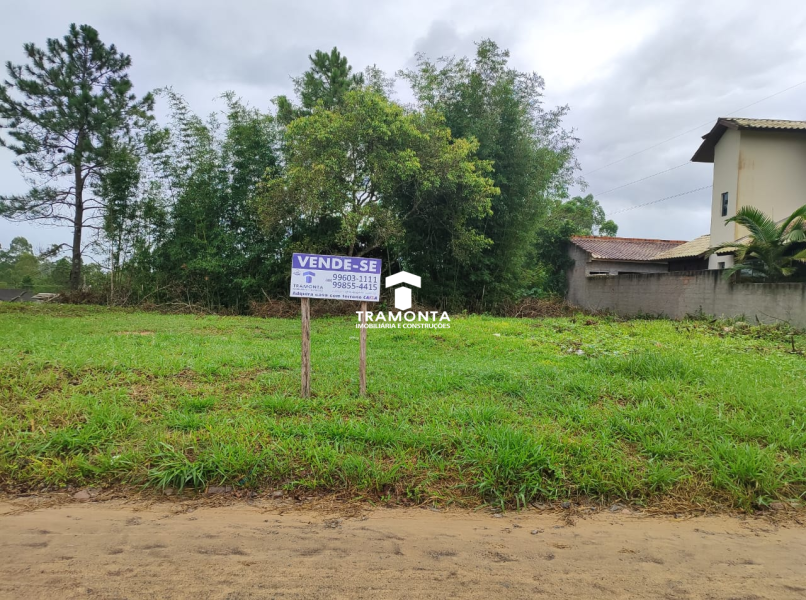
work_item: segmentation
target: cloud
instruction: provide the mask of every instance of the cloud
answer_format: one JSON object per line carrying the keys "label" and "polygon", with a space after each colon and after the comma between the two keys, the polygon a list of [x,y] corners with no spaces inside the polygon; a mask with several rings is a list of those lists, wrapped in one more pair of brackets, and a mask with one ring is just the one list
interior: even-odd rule
{"label": "cloud", "polygon": [[[448,57],[474,56],[476,51],[476,44],[482,40],[489,38],[500,42],[504,47],[508,47],[503,40],[513,44],[517,42],[518,34],[510,25],[503,25],[485,24],[462,31],[453,20],[438,20],[431,23],[426,34],[417,38],[414,47],[415,54],[422,53],[433,59]],[[409,58],[409,64],[414,65],[414,57]]]}
{"label": "cloud", "polygon": [[432,23],[426,34],[418,38],[414,45],[415,52],[424,54],[432,58],[456,56],[473,55],[475,49],[474,43],[477,39],[467,36],[461,36],[452,22],[440,20]]}
{"label": "cloud", "polygon": [[[568,123],[582,140],[579,156],[591,192],[600,193],[688,161],[714,119],[787,87],[806,77],[806,5],[796,0],[768,0],[762,7],[751,1],[672,1],[660,4],[633,0],[573,0],[561,3],[533,3],[526,0],[442,2],[419,0],[395,3],[354,0],[300,3],[248,0],[224,3],[210,0],[72,1],[41,0],[35,3],[17,3],[0,24],[0,60],[22,61],[22,43],[64,35],[70,22],[90,23],[100,31],[102,39],[133,56],[132,78],[139,93],[169,84],[188,99],[193,109],[203,114],[221,107],[214,99],[230,88],[254,105],[266,108],[274,95],[291,92],[290,77],[302,73],[313,50],[338,47],[358,70],[374,63],[389,73],[412,66],[417,51],[431,56],[473,54],[475,42],[489,36],[511,51],[513,66],[545,76],[547,105],[570,104]],[[690,239],[708,230],[708,190],[616,215],[623,236]],[[692,164],[599,197],[610,212],[710,184],[710,165]],[[806,85],[738,113],[742,116],[806,119]],[[68,231],[16,226],[0,220],[0,244],[20,233],[43,245],[68,239]],[[0,193],[22,192],[25,188],[7,151],[0,150]],[[701,128],[602,170],[595,169],[701,124]]]}
{"label": "cloud", "polygon": [[[806,11],[798,5],[784,24],[773,11],[758,11],[756,4],[739,5],[729,12],[710,4],[685,3],[664,16],[652,35],[617,59],[605,78],[581,85],[569,93],[573,122],[583,140],[579,155],[592,193],[596,194],[684,163],[688,160],[716,119],[798,82],[806,71],[806,56],[798,33],[803,28]],[[659,231],[662,237],[689,239],[709,229],[709,189],[615,216],[622,225],[621,234],[640,237]],[[598,198],[610,212],[710,184],[712,173],[710,165],[692,164]],[[800,119],[806,118],[806,86],[739,112],[736,116]],[[693,128],[691,132],[611,166],[599,168]]]}

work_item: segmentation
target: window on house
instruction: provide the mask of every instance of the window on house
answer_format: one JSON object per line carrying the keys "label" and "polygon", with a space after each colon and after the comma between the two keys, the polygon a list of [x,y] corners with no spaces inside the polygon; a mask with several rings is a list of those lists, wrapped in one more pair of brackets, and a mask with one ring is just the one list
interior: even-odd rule
{"label": "window on house", "polygon": [[721,208],[721,216],[727,216],[728,212],[728,199],[729,197],[728,192],[724,192],[721,196],[722,201]]}
{"label": "window on house", "polygon": [[725,268],[726,263],[724,261],[720,261],[719,263],[718,261],[718,267],[720,270],[724,270]]}

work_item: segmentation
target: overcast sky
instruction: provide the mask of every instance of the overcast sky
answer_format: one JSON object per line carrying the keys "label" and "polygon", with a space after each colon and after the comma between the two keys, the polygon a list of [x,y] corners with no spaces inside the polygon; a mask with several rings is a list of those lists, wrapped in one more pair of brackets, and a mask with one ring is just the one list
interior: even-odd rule
{"label": "overcast sky", "polygon": [[[710,189],[614,215],[627,208],[711,184],[711,165],[693,163],[610,193],[606,191],[687,162],[717,117],[730,115],[761,118],[806,119],[806,83],[737,112],[741,108],[806,80],[806,1],[669,1],[662,3],[598,0],[481,2],[343,0],[309,2],[174,0],[35,0],[6,6],[0,26],[0,61],[22,62],[22,43],[65,35],[70,22],[92,24],[106,43],[114,43],[133,58],[131,76],[139,93],[168,84],[187,98],[197,113],[216,110],[219,93],[231,89],[256,107],[269,108],[271,97],[291,91],[290,77],[305,71],[312,51],[337,46],[358,70],[373,62],[388,73],[413,65],[414,54],[422,50],[432,56],[473,54],[474,42],[489,36],[510,50],[514,67],[537,72],[545,78],[547,105],[569,104],[571,111],[565,123],[581,138],[579,157],[588,187],[620,226],[620,236],[689,240],[709,230]],[[0,221],[0,242],[5,248],[14,235],[25,235],[37,247],[68,240],[67,230]],[[0,194],[19,193],[26,189],[7,150],[0,149]],[[611,166],[602,167],[694,128],[690,132]]]}

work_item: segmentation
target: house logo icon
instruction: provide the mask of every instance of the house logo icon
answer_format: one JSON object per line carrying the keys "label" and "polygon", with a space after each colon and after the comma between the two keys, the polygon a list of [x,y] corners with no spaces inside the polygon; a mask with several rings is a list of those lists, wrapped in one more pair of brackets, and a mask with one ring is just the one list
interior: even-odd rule
{"label": "house logo icon", "polygon": [[306,283],[310,283],[312,282],[312,278],[316,275],[315,273],[310,271],[305,272],[301,274],[305,277],[305,281]]}
{"label": "house logo icon", "polygon": [[[421,287],[421,277],[404,271],[401,271],[386,278],[386,288],[394,287],[400,284],[407,284],[419,288]],[[402,286],[395,289],[395,308],[406,311],[412,307],[412,303],[411,288]]]}

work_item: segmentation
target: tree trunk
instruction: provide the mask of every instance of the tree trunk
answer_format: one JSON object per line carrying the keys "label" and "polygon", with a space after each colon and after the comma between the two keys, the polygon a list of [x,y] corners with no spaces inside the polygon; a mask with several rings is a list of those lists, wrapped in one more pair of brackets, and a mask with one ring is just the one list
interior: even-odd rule
{"label": "tree trunk", "polygon": [[75,211],[72,250],[72,258],[69,282],[70,290],[77,290],[81,285],[82,255],[81,248],[81,244],[83,220],[83,187],[84,181],[81,175],[81,169],[79,164],[75,168]]}

